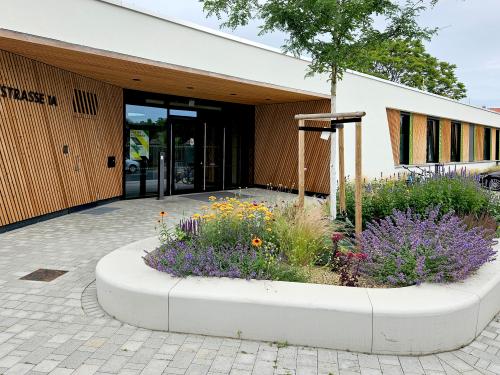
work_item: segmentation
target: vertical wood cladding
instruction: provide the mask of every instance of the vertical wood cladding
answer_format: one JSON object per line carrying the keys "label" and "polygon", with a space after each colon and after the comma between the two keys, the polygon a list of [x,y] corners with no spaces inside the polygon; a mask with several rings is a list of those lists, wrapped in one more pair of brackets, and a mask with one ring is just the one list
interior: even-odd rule
{"label": "vertical wood cladding", "polygon": [[[331,110],[329,100],[314,101],[279,104],[260,105],[256,106],[255,127],[255,184],[280,186],[297,189],[298,173],[298,133],[297,129],[298,123],[294,118],[295,114],[306,113],[327,113]],[[321,193],[328,193],[329,187],[329,142],[321,140],[318,133],[306,132],[305,137],[305,191]],[[324,126],[324,122],[308,122],[306,126]]]}
{"label": "vertical wood cladding", "polygon": [[391,143],[393,159],[395,165],[400,165],[399,155],[400,157],[400,128],[401,116],[400,111],[392,109],[387,109],[387,112],[389,131],[391,139]]}
{"label": "vertical wood cladding", "polygon": [[445,163],[449,163],[451,159],[451,120],[447,119],[442,119],[440,122],[441,149],[440,162]]}
{"label": "vertical wood cladding", "polygon": [[427,126],[427,116],[419,114],[413,114],[413,137],[412,141],[413,149],[413,159],[412,164],[426,164]]}
{"label": "vertical wood cladding", "polygon": [[467,123],[462,123],[461,136],[462,136],[461,151],[461,161],[468,162],[469,160],[469,124]]}
{"label": "vertical wood cladding", "polygon": [[483,161],[484,159],[484,127],[477,125],[475,125],[475,156],[474,160],[477,161]]}
{"label": "vertical wood cladding", "polygon": [[492,128],[491,131],[491,154],[490,159],[492,160],[496,160],[496,151],[498,139],[497,141],[496,136],[496,129]]}
{"label": "vertical wood cladding", "polygon": [[[426,164],[427,126],[427,115],[414,113],[412,116],[413,120],[412,143],[412,151],[413,159],[409,162],[416,165]],[[391,139],[392,152],[395,166],[399,164],[400,122],[400,111],[398,110],[387,108],[387,116],[389,132]],[[440,119],[440,150],[439,163],[449,163],[451,159],[451,119]],[[461,122],[461,162],[469,162],[471,154],[469,129],[471,125],[469,123]],[[474,125],[474,147],[474,161],[484,161],[484,126]],[[495,160],[497,145],[499,141],[496,137],[496,128],[491,128],[491,160]]]}
{"label": "vertical wood cladding", "polygon": [[[44,104],[0,96],[0,226],[9,224],[75,206],[122,195],[122,124],[122,89],[93,80],[32,60],[0,50],[0,84],[9,87],[46,94]],[[97,112],[94,107],[87,114],[75,113],[73,103],[74,89],[93,94],[99,99]],[[116,156],[116,168],[107,168],[107,156]],[[56,97],[57,102],[49,106],[47,94]],[[68,153],[62,152],[66,145]]]}

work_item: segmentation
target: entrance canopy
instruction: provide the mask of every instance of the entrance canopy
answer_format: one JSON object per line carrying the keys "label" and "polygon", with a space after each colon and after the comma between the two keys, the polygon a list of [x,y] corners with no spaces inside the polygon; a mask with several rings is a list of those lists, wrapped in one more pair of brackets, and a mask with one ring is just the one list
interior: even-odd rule
{"label": "entrance canopy", "polygon": [[[245,104],[266,104],[305,101],[323,99],[327,96],[249,80],[150,60],[121,54],[28,35],[6,30],[0,30],[0,50],[4,50],[46,63],[50,65],[123,88],[182,96]],[[210,58],[210,56],[200,56],[200,58]]]}

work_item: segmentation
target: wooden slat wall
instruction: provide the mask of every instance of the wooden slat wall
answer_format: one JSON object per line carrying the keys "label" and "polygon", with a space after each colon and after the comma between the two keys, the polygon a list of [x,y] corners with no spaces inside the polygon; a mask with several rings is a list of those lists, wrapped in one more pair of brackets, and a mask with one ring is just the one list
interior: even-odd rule
{"label": "wooden slat wall", "polygon": [[498,140],[496,138],[496,129],[492,128],[491,131],[491,160],[496,160],[496,149]]}
{"label": "wooden slat wall", "polygon": [[462,123],[461,136],[462,136],[461,153],[461,161],[466,162],[470,161],[469,160],[469,124],[467,123]]}
{"label": "wooden slat wall", "polygon": [[400,111],[393,109],[387,109],[387,114],[389,130],[391,141],[392,152],[394,163],[395,165],[399,165],[400,141]]}
{"label": "wooden slat wall", "polygon": [[476,125],[475,128],[475,161],[483,161],[484,159],[484,127]]}
{"label": "wooden slat wall", "polygon": [[427,120],[427,116],[419,114],[413,114],[413,137],[412,141],[413,145],[413,159],[412,164],[426,164],[426,152]]}
{"label": "wooden slat wall", "polygon": [[[122,89],[68,72],[24,57],[0,50],[0,84],[57,96],[58,106],[44,105],[0,97],[0,226],[9,224],[71,207],[122,195],[122,148],[123,104]],[[72,102],[74,88],[97,94],[99,102],[99,110],[96,116],[74,114]],[[116,168],[107,168],[107,156],[116,156]],[[69,146],[69,154],[63,154],[63,145]]]}
{"label": "wooden slat wall", "polygon": [[441,143],[441,148],[440,163],[446,163],[450,162],[451,156],[451,120],[447,119],[440,120]]}
{"label": "wooden slat wall", "polygon": [[[328,113],[330,109],[330,102],[326,100],[313,101],[292,103],[262,105],[256,106],[255,129],[255,184],[280,186],[297,189],[298,159],[298,123],[293,116],[300,113]],[[306,175],[305,187],[306,191],[321,193],[328,193],[329,187],[329,143],[321,140],[318,133],[306,132],[305,141],[305,159]],[[308,122],[306,126],[324,126],[324,122]]]}

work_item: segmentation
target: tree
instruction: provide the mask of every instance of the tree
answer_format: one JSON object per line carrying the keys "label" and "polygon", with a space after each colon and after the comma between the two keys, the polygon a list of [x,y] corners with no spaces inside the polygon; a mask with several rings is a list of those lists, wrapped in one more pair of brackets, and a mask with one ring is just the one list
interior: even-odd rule
{"label": "tree", "polygon": [[[366,52],[374,50],[376,46],[387,40],[398,38],[413,38],[422,39],[429,38],[436,30],[419,27],[416,18],[428,5],[432,5],[438,0],[408,0],[401,6],[401,0],[200,0],[209,16],[214,15],[221,19],[224,14],[228,18],[221,26],[233,28],[247,24],[252,19],[260,19],[263,23],[261,27],[261,33],[276,31],[283,31],[288,37],[283,47],[284,51],[296,55],[307,54],[312,58],[309,74],[320,73],[328,73],[331,84],[331,113],[336,112],[337,83],[348,68],[356,69],[360,60],[366,67]],[[332,133],[331,139],[330,168],[330,193],[332,218],[336,218],[336,133]],[[375,17],[386,19],[382,30],[375,28]]]}
{"label": "tree", "polygon": [[455,74],[456,66],[443,61],[440,61],[426,52],[423,41],[414,39],[395,39],[391,40],[386,40],[381,43],[376,45],[373,49],[367,52],[366,57],[363,61],[359,61],[356,67],[358,71],[440,95],[459,100],[466,97],[466,89],[464,84],[458,80]]}

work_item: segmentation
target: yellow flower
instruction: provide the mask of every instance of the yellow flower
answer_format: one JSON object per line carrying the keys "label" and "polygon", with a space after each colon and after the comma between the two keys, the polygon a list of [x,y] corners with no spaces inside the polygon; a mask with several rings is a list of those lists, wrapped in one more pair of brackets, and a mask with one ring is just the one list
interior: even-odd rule
{"label": "yellow flower", "polygon": [[164,217],[168,215],[168,213],[164,211],[161,211],[160,214],[161,217]]}
{"label": "yellow flower", "polygon": [[215,201],[218,199],[214,196],[210,196],[208,199],[210,200],[208,201]]}
{"label": "yellow flower", "polygon": [[194,219],[198,219],[202,216],[201,215],[197,213],[193,215],[192,218]]}
{"label": "yellow flower", "polygon": [[260,238],[256,237],[252,239],[252,246],[256,247],[260,247],[262,244],[262,240]]}

